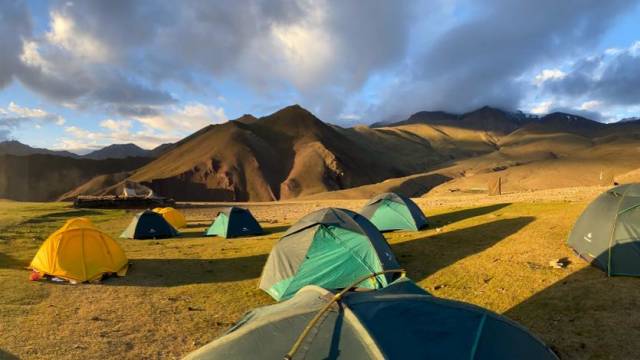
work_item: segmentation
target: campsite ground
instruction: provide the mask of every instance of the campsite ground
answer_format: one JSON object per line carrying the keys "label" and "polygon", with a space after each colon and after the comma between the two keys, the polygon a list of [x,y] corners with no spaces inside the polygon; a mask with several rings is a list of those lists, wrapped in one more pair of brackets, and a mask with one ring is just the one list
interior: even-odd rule
{"label": "campsite ground", "polygon": [[[88,216],[102,229],[116,238],[134,214],[123,210],[77,210],[64,203],[35,204],[0,201],[0,358],[51,359],[92,358],[178,358],[215,338],[249,309],[274,302],[257,287],[257,282],[270,248],[291,223],[309,211],[330,205],[358,209],[365,201],[337,200],[255,204],[248,206],[269,232],[266,236],[231,240],[201,237],[202,231],[211,219],[214,204],[198,204],[185,210],[190,225],[179,239],[155,241],[120,240],[133,266],[125,278],[110,279],[99,285],[72,285],[28,281],[28,272],[24,269],[42,241],[69,217]],[[565,245],[565,240],[575,220],[585,206],[602,188],[569,189],[492,197],[481,195],[457,195],[449,197],[424,198],[417,200],[435,226],[418,233],[402,232],[385,234],[409,276],[434,295],[473,303],[506,315],[532,330],[566,359],[603,358],[634,358],[640,351],[640,343],[634,341],[640,334],[640,319],[637,315],[637,306],[640,302],[639,279],[622,277],[608,278],[576,257]],[[566,256],[571,262],[566,269],[554,269],[548,262]]]}

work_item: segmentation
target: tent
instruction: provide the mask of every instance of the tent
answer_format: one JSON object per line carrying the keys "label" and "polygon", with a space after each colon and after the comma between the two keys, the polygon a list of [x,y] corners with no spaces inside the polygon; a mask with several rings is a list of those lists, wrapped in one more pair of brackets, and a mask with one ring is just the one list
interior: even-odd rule
{"label": "tent", "polygon": [[610,276],[617,275],[640,276],[640,184],[627,184],[610,189],[599,196],[587,207],[576,222],[568,240],[568,245],[574,249],[580,256],[606,272]]}
{"label": "tent", "polygon": [[[264,267],[259,286],[278,301],[289,298],[305,285],[315,284],[331,290],[345,287],[363,275],[390,269],[400,268],[397,261],[384,237],[380,233],[365,217],[349,210],[333,208],[327,208],[310,213],[291,226],[273,248]],[[381,275],[361,285],[365,288],[376,288],[384,286],[394,278],[390,275]]]}
{"label": "tent", "polygon": [[360,213],[367,218],[381,231],[406,230],[417,231],[427,226],[427,218],[417,205],[410,199],[394,193],[383,193],[372,198],[363,208]]}
{"label": "tent", "polygon": [[226,238],[254,235],[259,235],[263,233],[262,228],[253,216],[248,210],[238,207],[228,207],[219,211],[215,219],[205,233],[206,236],[220,236]]}
{"label": "tent", "polygon": [[145,211],[138,213],[120,236],[121,238],[138,239],[157,239],[176,237],[179,233],[159,214],[150,210],[145,210]]}
{"label": "tent", "polygon": [[187,222],[185,216],[179,211],[172,207],[166,207],[162,208],[154,208],[153,211],[160,214],[164,219],[176,229],[182,228],[186,226]]}
{"label": "tent", "polygon": [[31,262],[29,267],[38,273],[65,279],[74,282],[94,281],[100,279],[105,274],[117,274],[123,277],[126,273],[128,262],[123,250],[117,242],[99,230],[87,218],[75,218],[67,221],[65,225],[49,236],[43,243]]}
{"label": "tent", "polygon": [[[527,330],[511,320],[487,310],[470,304],[433,297],[407,278],[400,278],[384,289],[368,291],[350,291],[330,307],[302,341],[298,351],[291,354],[292,359],[471,359],[479,360],[487,359],[552,360],[558,358],[545,344]],[[203,359],[255,359],[258,353],[260,359],[283,359],[290,351],[311,319],[333,300],[334,293],[316,286],[305,286],[291,299],[278,304],[263,307],[251,311],[224,335],[190,354],[184,358],[190,360]]]}

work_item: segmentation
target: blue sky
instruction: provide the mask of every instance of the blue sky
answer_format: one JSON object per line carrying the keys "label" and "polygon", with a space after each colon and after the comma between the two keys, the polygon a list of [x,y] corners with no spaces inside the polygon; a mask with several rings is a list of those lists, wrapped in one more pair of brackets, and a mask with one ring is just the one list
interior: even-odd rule
{"label": "blue sky", "polygon": [[468,111],[486,105],[541,114],[559,110],[577,113],[606,123],[640,115],[640,6],[637,1],[569,0],[565,1],[461,0],[382,1],[258,0],[223,2],[153,0],[127,1],[4,1],[0,5],[0,139],[15,139],[34,146],[68,150],[82,153],[113,143],[133,142],[147,149],[179,139],[208,124],[223,122],[249,112],[259,117],[296,102],[326,121],[343,125],[401,119],[420,110]]}

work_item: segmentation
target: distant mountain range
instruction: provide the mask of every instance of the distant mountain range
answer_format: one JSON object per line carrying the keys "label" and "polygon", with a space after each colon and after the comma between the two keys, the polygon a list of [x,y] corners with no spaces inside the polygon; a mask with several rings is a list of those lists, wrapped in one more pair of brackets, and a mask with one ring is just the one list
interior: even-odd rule
{"label": "distant mountain range", "polygon": [[[558,112],[539,117],[487,107],[463,114],[423,111],[401,121],[346,128],[326,123],[296,104],[260,118],[250,115],[222,124],[208,126],[174,144],[163,145],[153,150],[144,150],[132,144],[113,145],[83,156],[49,153],[50,159],[67,157],[64,169],[50,161],[37,161],[38,172],[27,173],[18,164],[33,156],[23,151],[23,156],[0,155],[0,197],[17,198],[14,193],[22,193],[20,200],[69,200],[81,194],[95,195],[112,194],[126,181],[135,181],[150,187],[158,194],[184,201],[262,201],[316,197],[367,197],[379,191],[395,191],[411,196],[420,196],[428,192],[463,191],[485,187],[500,176],[506,190],[523,191],[556,187],[611,184],[616,177],[631,179],[640,165],[638,141],[640,137],[640,122],[632,121],[604,124],[576,115]],[[15,191],[22,178],[48,190],[47,179],[71,179],[63,184],[56,184],[56,190],[29,194],[28,190]],[[75,167],[86,167],[90,164],[93,170],[81,172]],[[13,176],[10,183],[5,178],[21,171],[20,176]],[[110,166],[98,165],[111,160]]]}
{"label": "distant mountain range", "polygon": [[14,140],[0,142],[0,155],[16,155],[21,156],[37,154],[43,154],[54,155],[73,158],[80,158],[97,160],[112,159],[123,159],[129,157],[141,157],[154,158],[173,146],[173,144],[163,144],[153,149],[149,150],[143,149],[133,143],[123,144],[113,144],[98,150],[93,151],[84,155],[80,155],[67,151],[51,150],[40,148],[35,148]]}

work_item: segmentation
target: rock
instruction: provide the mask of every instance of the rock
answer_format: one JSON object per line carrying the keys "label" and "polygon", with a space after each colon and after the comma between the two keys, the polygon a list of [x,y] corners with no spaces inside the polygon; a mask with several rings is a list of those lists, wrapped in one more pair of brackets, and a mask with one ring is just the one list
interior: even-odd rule
{"label": "rock", "polygon": [[550,266],[558,269],[565,268],[571,263],[569,259],[566,257],[561,258],[556,260],[551,260],[549,263]]}

